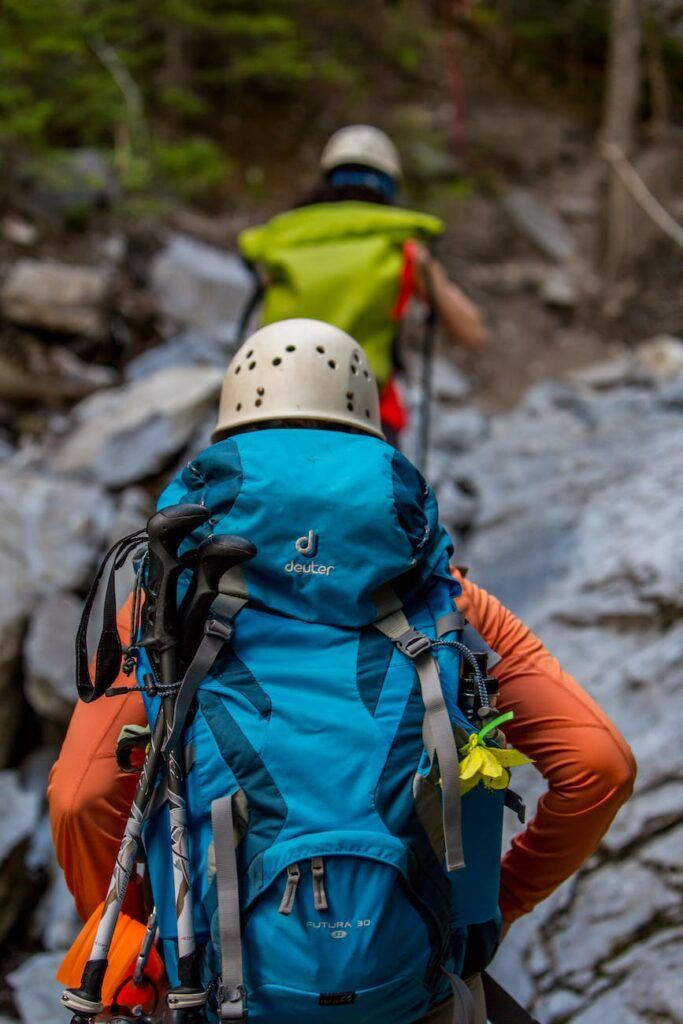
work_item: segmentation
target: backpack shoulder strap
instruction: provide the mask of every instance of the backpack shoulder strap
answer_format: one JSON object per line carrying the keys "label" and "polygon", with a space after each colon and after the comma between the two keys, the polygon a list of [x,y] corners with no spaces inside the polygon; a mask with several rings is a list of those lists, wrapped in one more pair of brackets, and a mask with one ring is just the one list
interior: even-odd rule
{"label": "backpack shoulder strap", "polygon": [[247,1015],[242,956],[238,875],[235,851],[233,803],[234,793],[212,801],[211,814],[215,849],[218,916],[221,950],[221,981],[218,997],[220,1020],[244,1020]]}
{"label": "backpack shoulder strap", "polygon": [[459,762],[456,740],[444,698],[438,667],[431,648],[431,642],[427,636],[411,627],[398,597],[390,588],[385,588],[376,598],[380,615],[373,624],[381,633],[391,639],[402,653],[413,661],[419,679],[425,710],[423,737],[431,765],[438,761],[443,794],[443,827],[447,870],[452,871],[464,866],[464,858],[461,825]]}
{"label": "backpack shoulder strap", "polygon": [[212,603],[204,628],[202,639],[184,675],[176,698],[172,726],[164,742],[163,751],[171,750],[180,741],[187,718],[198,688],[212,666],[223,646],[231,640],[234,632],[234,620],[247,602],[247,594],[243,570],[238,566],[225,573],[220,582],[220,592]]}

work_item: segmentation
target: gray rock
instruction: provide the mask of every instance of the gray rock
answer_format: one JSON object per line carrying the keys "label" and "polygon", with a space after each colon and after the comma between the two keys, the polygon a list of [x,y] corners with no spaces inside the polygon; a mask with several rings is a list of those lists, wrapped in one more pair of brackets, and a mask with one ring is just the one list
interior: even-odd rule
{"label": "gray rock", "polygon": [[683,912],[680,906],[680,895],[666,886],[655,873],[636,863],[629,861],[611,866],[609,870],[594,872],[580,879],[571,915],[555,922],[549,948],[559,977],[570,981],[583,971],[594,972],[597,966],[622,950],[640,930],[651,924],[668,919],[674,924]]}
{"label": "gray rock", "polygon": [[21,1020],[25,1024],[59,1024],[63,1017],[63,1011],[60,1011],[60,997],[64,986],[56,981],[56,973],[64,956],[64,950],[59,952],[50,952],[40,953],[30,957],[9,975],[7,979],[12,990],[13,998]]}
{"label": "gray rock", "polygon": [[119,388],[101,392],[85,400],[74,411],[75,426],[59,446],[54,463],[59,472],[85,475],[110,488],[120,488],[143,479],[159,471],[185,446],[208,412],[215,404],[223,376],[216,367],[173,367]]}
{"label": "gray rock", "polygon": [[3,709],[3,728],[0,732],[0,767],[6,764],[16,733],[21,698],[19,664],[22,644],[29,614],[36,601],[64,588],[78,588],[86,583],[106,536],[113,513],[113,502],[98,488],[15,468],[10,461],[0,465],[0,520],[3,524],[3,543],[0,549],[0,697]]}
{"label": "gray rock", "polygon": [[552,1024],[572,1019],[572,1014],[574,1014],[585,1005],[586,997],[565,989],[559,989],[542,998],[534,1005],[534,1013],[546,1024]]}
{"label": "gray rock", "polygon": [[23,865],[28,841],[38,820],[39,800],[34,792],[21,788],[16,771],[1,771],[0,776],[0,818],[4,825],[0,833],[0,943],[5,938],[21,911],[27,895],[28,879]]}
{"label": "gray rock", "polygon": [[53,721],[68,724],[76,698],[74,674],[74,639],[82,611],[83,601],[68,593],[63,592],[51,595],[34,606],[25,647],[25,694],[30,704],[38,714]]}
{"label": "gray rock", "polygon": [[24,260],[15,263],[4,283],[0,296],[5,316],[15,323],[48,329],[56,332],[102,338],[106,332],[105,305],[111,291],[111,277],[106,269],[88,266],[78,266],[52,261]]}
{"label": "gray rock", "polygon": [[38,233],[34,225],[27,221],[11,215],[5,217],[2,221],[0,228],[3,237],[8,241],[16,245],[27,247],[34,245],[38,238]]}
{"label": "gray rock", "polygon": [[73,898],[66,884],[63,874],[55,864],[55,870],[47,890],[36,910],[34,924],[43,946],[48,951],[63,951],[69,948],[79,933],[82,924],[76,912]]}
{"label": "gray rock", "polygon": [[669,335],[660,335],[640,344],[635,353],[634,364],[634,379],[657,383],[662,383],[678,378],[683,372],[683,340]]}
{"label": "gray rock", "polygon": [[93,564],[104,543],[114,512],[114,501],[95,485],[15,468],[10,464],[0,465],[0,520],[3,524],[3,553],[12,552],[12,561],[17,568],[15,576],[22,575],[31,600],[38,595],[65,589],[77,589],[88,583]]}
{"label": "gray rock", "polygon": [[213,331],[187,330],[163,344],[144,352],[130,363],[126,368],[126,380],[135,381],[154,374],[160,370],[175,366],[191,365],[196,366],[213,366],[224,371],[228,364],[235,346],[235,326],[230,324],[221,330],[216,327]]}
{"label": "gray rock", "polygon": [[[433,450],[448,456],[468,450],[486,437],[489,427],[489,419],[485,414],[474,408],[462,408],[462,409],[438,411],[434,418],[431,431],[431,441]],[[446,460],[443,467],[446,472]],[[454,463],[450,463],[452,471]]]}
{"label": "gray rock", "polygon": [[466,397],[471,391],[471,384],[449,357],[437,356],[432,367],[432,392],[435,399],[444,403],[456,402]]}
{"label": "gray rock", "polygon": [[609,987],[598,998],[592,998],[584,1011],[570,1018],[572,1024],[605,1024],[617,1021],[621,1024],[640,1024],[644,1021],[680,1022],[683,1003],[683,973],[680,968],[683,951],[683,934],[680,929],[664,931],[648,940],[636,943],[624,956],[613,963],[609,969],[613,976]]}
{"label": "gray rock", "polygon": [[[533,389],[514,412],[493,417],[483,437],[453,459],[440,452],[433,460],[439,487],[456,476],[476,498],[470,509],[470,529],[456,556],[471,567],[471,577],[497,595],[536,630],[565,667],[593,694],[629,740],[639,765],[636,794],[618,816],[598,852],[575,879],[515,926],[495,960],[494,973],[547,1023],[595,1024],[610,1021],[676,1020],[676,998],[668,993],[681,942],[683,762],[681,665],[683,658],[683,537],[680,512],[683,502],[683,403],[673,395],[680,379],[677,340],[665,339],[626,356],[616,369],[578,387],[547,382]],[[539,790],[522,771],[515,773],[514,785],[532,806]],[[670,934],[677,955],[657,960],[658,939]],[[641,942],[648,973],[642,968]],[[655,1004],[647,1001],[655,988]]]}
{"label": "gray rock", "polygon": [[646,790],[637,793],[624,810],[603,840],[603,847],[612,854],[618,854],[636,843],[667,829],[679,820],[683,806],[683,781],[675,779],[657,786],[654,790]]}
{"label": "gray rock", "polygon": [[253,286],[251,276],[237,256],[197,241],[185,235],[175,234],[170,237],[164,249],[156,255],[151,267],[151,284],[163,315],[173,323],[195,327],[206,328],[236,323]]}
{"label": "gray rock", "polygon": [[119,191],[118,185],[111,163],[105,154],[93,149],[84,148],[51,153],[34,159],[25,165],[22,171],[22,182],[28,190],[31,202],[49,216],[80,222],[96,208],[109,205],[117,198]]}
{"label": "gray rock", "polygon": [[563,220],[549,204],[538,194],[524,188],[516,188],[509,191],[502,201],[503,208],[517,229],[545,255],[559,262],[570,262],[576,255],[574,241]]}
{"label": "gray rock", "polygon": [[553,270],[546,275],[540,290],[542,300],[549,306],[558,308],[571,309],[578,305],[581,297],[580,284],[574,272],[562,267]]}

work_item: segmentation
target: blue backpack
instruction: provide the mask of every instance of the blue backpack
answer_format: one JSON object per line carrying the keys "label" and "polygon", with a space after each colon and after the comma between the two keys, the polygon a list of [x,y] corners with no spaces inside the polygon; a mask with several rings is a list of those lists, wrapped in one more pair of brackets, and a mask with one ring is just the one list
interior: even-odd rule
{"label": "blue backpack", "polygon": [[[195,924],[212,1017],[260,1024],[341,1021],[350,1024],[411,1024],[454,996],[457,1007],[469,999],[461,979],[484,968],[496,949],[499,925],[498,896],[504,792],[477,786],[461,798],[457,754],[477,728],[458,706],[465,623],[454,604],[460,588],[449,572],[450,540],[439,522],[435,495],[409,461],[380,439],[328,430],[272,428],[242,434],[210,446],[189,463],[163,493],[158,507],[184,502],[204,504],[212,516],[185,544],[195,548],[210,534],[240,534],[257,544],[258,556],[224,576],[211,612],[212,629],[230,636],[196,686],[183,734],[187,767],[186,792]],[[170,981],[177,984],[177,947],[167,808],[161,787],[143,836]],[[157,716],[159,698],[145,697],[151,721]],[[144,650],[138,672],[145,675]]]}

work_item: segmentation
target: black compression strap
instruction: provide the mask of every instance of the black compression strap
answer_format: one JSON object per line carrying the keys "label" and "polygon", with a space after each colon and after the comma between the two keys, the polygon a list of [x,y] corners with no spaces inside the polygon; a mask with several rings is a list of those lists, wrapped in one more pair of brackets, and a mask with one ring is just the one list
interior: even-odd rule
{"label": "black compression strap", "polygon": [[[135,546],[142,541],[144,531],[140,530],[121,539],[109,549],[100,566],[88,593],[76,635],[76,684],[79,698],[86,703],[91,702],[104,694],[116,680],[121,666],[122,648],[116,623],[116,604],[115,571],[122,563],[122,556],[125,548],[126,557]],[[102,627],[95,657],[95,672],[94,681],[90,674],[90,660],[87,647],[87,632],[93,607],[102,578],[110,561],[102,618]]]}
{"label": "black compression strap", "polygon": [[487,973],[483,972],[482,978],[486,1002],[487,1017],[492,1024],[539,1024],[539,1022]]}

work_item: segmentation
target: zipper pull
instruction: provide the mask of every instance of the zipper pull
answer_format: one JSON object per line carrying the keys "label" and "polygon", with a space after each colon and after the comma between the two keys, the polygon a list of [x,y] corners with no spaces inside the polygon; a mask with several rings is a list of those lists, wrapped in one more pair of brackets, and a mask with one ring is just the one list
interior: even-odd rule
{"label": "zipper pull", "polygon": [[294,863],[287,868],[287,882],[279,909],[279,913],[286,915],[291,915],[301,874],[298,863]]}
{"label": "zipper pull", "polygon": [[328,905],[324,881],[324,861],[322,857],[314,857],[311,862],[311,867],[313,879],[313,892],[315,909],[319,911],[327,911]]}

